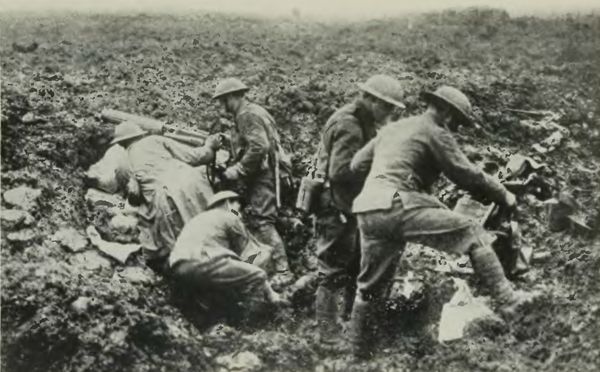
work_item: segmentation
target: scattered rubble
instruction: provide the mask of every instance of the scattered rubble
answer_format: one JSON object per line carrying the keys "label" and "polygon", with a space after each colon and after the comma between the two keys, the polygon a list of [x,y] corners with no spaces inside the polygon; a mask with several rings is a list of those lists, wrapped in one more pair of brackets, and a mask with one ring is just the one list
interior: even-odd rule
{"label": "scattered rubble", "polygon": [[34,211],[38,209],[38,200],[42,194],[42,190],[38,189],[31,188],[27,186],[21,186],[4,192],[3,197],[5,202],[10,205],[28,212]]}
{"label": "scattered rubble", "polygon": [[86,230],[87,235],[93,245],[101,251],[106,254],[120,262],[121,264],[125,264],[129,256],[133,253],[141,249],[141,244],[123,244],[114,242],[110,242],[103,240],[97,230],[93,226],[89,226]]}
{"label": "scattered rubble", "polygon": [[246,372],[252,372],[260,370],[262,366],[262,363],[259,357],[255,354],[251,352],[247,351],[220,356],[215,359],[216,364],[220,367],[217,370],[220,372],[229,372],[233,371]]}
{"label": "scattered rubble", "polygon": [[63,247],[67,249],[71,252],[78,252],[83,250],[87,248],[88,244],[88,239],[81,233],[76,229],[72,227],[64,227],[57,231],[51,238],[51,240],[58,243]]}
{"label": "scattered rubble", "polygon": [[88,250],[83,252],[77,253],[73,255],[69,258],[69,262],[74,265],[78,267],[87,270],[91,270],[93,271],[112,267],[109,260],[103,257],[97,252],[93,250]]}
{"label": "scattered rubble", "polygon": [[113,275],[113,279],[117,279],[122,278],[131,282],[131,283],[146,284],[154,283],[157,279],[155,274],[150,269],[136,266],[134,267],[127,267],[121,271],[117,272]]}
{"label": "scattered rubble", "polygon": [[85,195],[85,199],[90,207],[101,207],[114,208],[112,207],[124,208],[126,202],[124,198],[117,194],[113,194],[96,189],[92,188],[89,188]]}
{"label": "scattered rubble", "polygon": [[39,234],[36,230],[29,228],[26,229],[23,229],[18,231],[9,233],[6,237],[8,241],[14,246],[20,248],[24,248],[33,244],[40,238]]}
{"label": "scattered rubble", "polygon": [[29,213],[25,211],[16,209],[3,209],[0,214],[0,218],[2,223],[2,228],[8,231],[11,231],[23,227],[29,227],[35,224],[35,220],[33,216]]}

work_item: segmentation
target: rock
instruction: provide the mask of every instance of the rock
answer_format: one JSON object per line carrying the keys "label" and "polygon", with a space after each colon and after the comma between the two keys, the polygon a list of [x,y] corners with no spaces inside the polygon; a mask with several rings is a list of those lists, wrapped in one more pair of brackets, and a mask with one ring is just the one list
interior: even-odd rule
{"label": "rock", "polygon": [[67,249],[72,252],[76,252],[84,250],[88,245],[88,239],[82,234],[73,227],[67,227],[59,230],[51,237],[51,240],[58,243],[63,247]]}
{"label": "rock", "polygon": [[113,277],[113,279],[123,278],[133,283],[148,284],[156,281],[156,277],[152,271],[146,268],[138,267],[128,267],[120,272],[116,273]]}
{"label": "rock", "polygon": [[13,230],[17,229],[21,227],[27,227],[31,226],[36,222],[34,218],[31,214],[27,212],[22,210],[10,209],[5,209],[1,212],[0,216],[2,224],[2,228],[6,230]]}
{"label": "rock", "polygon": [[39,236],[36,230],[32,229],[24,229],[19,231],[9,233],[7,236],[7,240],[14,245],[22,248],[31,245],[36,242]]}
{"label": "rock", "polygon": [[36,210],[38,207],[38,200],[42,193],[41,189],[35,189],[25,186],[19,186],[19,187],[6,191],[3,195],[5,202],[10,205],[29,212]]}
{"label": "rock", "polygon": [[243,351],[243,352],[225,355],[217,357],[215,363],[221,367],[217,370],[221,372],[232,371],[247,372],[256,371],[262,368],[262,362],[259,357],[255,354],[251,352],[247,351]]}
{"label": "rock", "polygon": [[43,122],[46,120],[42,118],[35,115],[31,112],[27,112],[21,119],[21,122],[25,124],[34,124],[39,122]]}
{"label": "rock", "polygon": [[109,208],[116,207],[125,207],[125,199],[119,195],[111,194],[99,190],[97,189],[91,188],[86,192],[85,199],[91,207],[105,207]]}
{"label": "rock", "polygon": [[82,296],[73,301],[70,306],[73,311],[79,314],[81,314],[86,313],[89,309],[90,305],[94,302],[95,302],[93,298]]}
{"label": "rock", "polygon": [[114,230],[121,234],[126,234],[134,232],[137,227],[138,221],[137,217],[130,215],[118,214],[113,216],[109,222],[109,227]]}
{"label": "rock", "polygon": [[89,250],[83,252],[74,254],[69,260],[71,264],[75,265],[82,269],[89,270],[97,270],[105,268],[110,268],[111,264],[109,260],[103,257],[97,252],[93,250]]}
{"label": "rock", "polygon": [[125,264],[130,254],[137,251],[142,248],[140,244],[125,244],[110,242],[103,240],[97,230],[93,226],[89,226],[86,230],[87,235],[91,242],[95,246],[101,251],[113,258],[119,261],[120,263]]}

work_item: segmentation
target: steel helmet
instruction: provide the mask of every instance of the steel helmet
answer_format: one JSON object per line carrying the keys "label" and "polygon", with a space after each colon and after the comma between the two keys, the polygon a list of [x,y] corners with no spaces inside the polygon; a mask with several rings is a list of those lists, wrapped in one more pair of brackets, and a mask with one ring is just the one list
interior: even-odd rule
{"label": "steel helmet", "polygon": [[240,195],[233,191],[225,190],[227,191],[222,191],[215,194],[208,200],[208,204],[207,207],[210,208],[214,207],[217,204],[225,200],[232,199],[239,199]]}
{"label": "steel helmet", "polygon": [[250,89],[242,82],[236,78],[227,78],[220,81],[215,90],[215,92],[212,98],[215,99],[231,93],[248,91]]}
{"label": "steel helmet", "polygon": [[426,101],[430,101],[441,100],[452,106],[454,108],[460,113],[466,123],[472,124],[471,113],[472,115],[472,107],[470,102],[466,95],[457,89],[449,86],[441,86],[433,92],[426,92],[423,94]]}
{"label": "steel helmet", "polygon": [[128,139],[142,136],[146,134],[147,132],[141,129],[136,123],[130,121],[126,121],[116,125],[115,130],[114,137],[110,144],[112,145]]}
{"label": "steel helmet", "polygon": [[365,83],[359,83],[358,85],[361,90],[386,102],[401,108],[405,108],[405,105],[401,101],[403,98],[403,91],[401,83],[396,79],[387,75],[374,75],[368,79]]}

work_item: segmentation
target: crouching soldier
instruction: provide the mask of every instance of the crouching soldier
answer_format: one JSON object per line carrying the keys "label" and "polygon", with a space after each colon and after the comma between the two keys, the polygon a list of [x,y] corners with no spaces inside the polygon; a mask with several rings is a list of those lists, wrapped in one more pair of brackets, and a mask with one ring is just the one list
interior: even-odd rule
{"label": "crouching soldier", "polygon": [[[380,126],[386,122],[395,107],[403,108],[401,84],[394,78],[383,75],[375,75],[359,86],[362,92],[361,96],[355,101],[341,108],[332,115],[325,125],[318,148],[316,166],[316,177],[326,180],[316,213],[316,224],[318,271],[319,282],[316,297],[316,315],[318,327],[318,336],[322,347],[332,346],[339,338],[337,320],[344,310],[349,313],[354,295],[356,279],[359,267],[360,250],[358,244],[358,232],[356,219],[351,212],[352,202],[362,188],[366,174],[357,174],[350,169],[351,160],[357,151],[376,135],[376,125]],[[338,308],[340,300],[346,300],[343,309]]]}
{"label": "crouching soldier", "polygon": [[471,106],[467,97],[455,88],[445,86],[425,95],[429,107],[424,114],[393,122],[381,129],[377,136],[355,155],[350,168],[357,172],[368,172],[364,187],[353,203],[353,210],[357,215],[361,239],[361,261],[356,298],[351,318],[350,331],[355,358],[371,357],[378,324],[378,310],[382,309],[381,302],[395,270],[396,265],[407,241],[419,243],[448,252],[469,254],[475,273],[497,303],[498,311],[504,315],[514,314],[520,305],[532,299],[531,294],[513,290],[491,245],[495,238],[478,224],[451,210],[429,194],[430,187],[442,173],[455,183],[468,191],[485,194],[493,201],[510,208],[515,208],[516,198],[503,185],[474,166],[465,156],[450,132],[456,130],[461,123],[470,123]]}
{"label": "crouching soldier", "polygon": [[[246,320],[261,313],[265,304],[283,305],[288,303],[273,291],[267,280],[267,273],[258,266],[269,261],[268,255],[270,248],[253,249],[252,245],[257,243],[247,231],[241,219],[240,210],[239,195],[231,191],[224,191],[216,194],[209,201],[208,210],[199,214],[186,224],[178,238],[174,248],[169,257],[172,277],[179,288],[185,288],[185,292],[197,296],[211,311],[224,315],[234,315]],[[248,256],[249,249],[256,253],[246,259],[254,263],[246,262],[241,258]]]}
{"label": "crouching soldier", "polygon": [[264,108],[245,99],[245,94],[249,88],[236,78],[228,78],[220,82],[217,86],[213,98],[220,101],[226,112],[234,116],[235,128],[232,138],[232,150],[234,163],[223,172],[222,177],[227,181],[238,181],[246,188],[243,196],[248,207],[248,213],[252,223],[253,230],[259,240],[274,248],[273,256],[274,269],[278,274],[273,279],[281,285],[290,282],[292,278],[287,259],[284,243],[275,226],[277,214],[277,208],[276,181],[278,165],[279,138],[274,119]]}

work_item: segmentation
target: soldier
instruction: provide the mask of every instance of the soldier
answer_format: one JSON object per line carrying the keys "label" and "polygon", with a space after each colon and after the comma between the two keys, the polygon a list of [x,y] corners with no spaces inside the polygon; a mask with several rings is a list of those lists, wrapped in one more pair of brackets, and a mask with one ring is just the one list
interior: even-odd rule
{"label": "soldier", "polygon": [[161,268],[184,224],[197,214],[206,208],[206,199],[214,193],[200,171],[191,167],[211,162],[220,143],[218,136],[208,136],[204,147],[194,148],[182,144],[172,139],[158,135],[149,135],[136,124],[131,122],[124,122],[115,127],[115,135],[111,144],[117,143],[126,149],[132,174],[128,187],[130,200],[140,199],[142,207],[139,213],[141,219],[152,226],[151,230],[153,239],[158,251],[151,260],[150,264],[155,263]]}
{"label": "soldier", "polygon": [[513,290],[491,246],[495,238],[478,224],[451,210],[428,193],[432,185],[442,173],[455,183],[470,192],[482,192],[492,200],[511,209],[516,206],[516,198],[500,183],[474,166],[461,151],[450,131],[456,131],[461,123],[470,123],[471,105],[467,97],[455,88],[445,86],[425,95],[428,107],[425,113],[388,124],[363,148],[354,157],[351,164],[352,171],[368,173],[363,189],[353,203],[353,212],[357,214],[361,240],[361,265],[355,302],[350,323],[350,331],[354,357],[365,358],[371,355],[378,323],[378,311],[406,241],[416,242],[448,252],[469,254],[474,270],[497,303],[499,313],[506,315],[516,312],[519,306],[532,298],[531,294]]}
{"label": "soldier", "polygon": [[[328,120],[323,130],[317,154],[316,177],[326,180],[320,199],[316,222],[318,273],[319,282],[316,297],[316,315],[320,342],[324,347],[331,346],[337,338],[337,319],[341,310],[350,311],[360,262],[360,250],[358,246],[358,232],[356,219],[351,212],[352,202],[362,188],[365,174],[357,174],[350,169],[350,162],[355,153],[376,135],[376,125],[381,125],[387,120],[395,107],[403,108],[401,84],[396,79],[383,75],[374,75],[358,87],[363,91],[358,99],[336,111]],[[345,309],[337,309],[340,298],[347,300]],[[341,292],[348,291],[350,296]]]}
{"label": "soldier", "polygon": [[[244,319],[260,313],[266,303],[281,305],[288,304],[271,287],[267,281],[266,272],[258,266],[260,262],[264,262],[267,257],[254,257],[254,264],[243,261],[241,256],[247,256],[246,251],[252,249],[252,245],[258,244],[247,231],[240,217],[239,195],[231,191],[224,191],[215,194],[208,203],[209,210],[200,213],[187,223],[178,238],[174,248],[169,257],[169,262],[173,278],[179,287],[184,287],[187,292],[200,297],[211,311],[220,313],[224,312],[239,316],[240,310]],[[259,254],[268,253],[264,247]]]}
{"label": "soldier", "polygon": [[234,78],[229,78],[221,81],[217,86],[213,98],[220,101],[226,112],[234,116],[235,128],[232,140],[233,159],[234,163],[223,172],[222,177],[228,181],[239,181],[245,188],[244,198],[258,239],[274,248],[273,256],[274,268],[277,274],[272,280],[280,284],[289,283],[292,279],[283,241],[275,227],[277,213],[276,176],[278,164],[279,138],[273,118],[265,109],[258,105],[247,101],[244,94],[250,89],[239,80]]}

